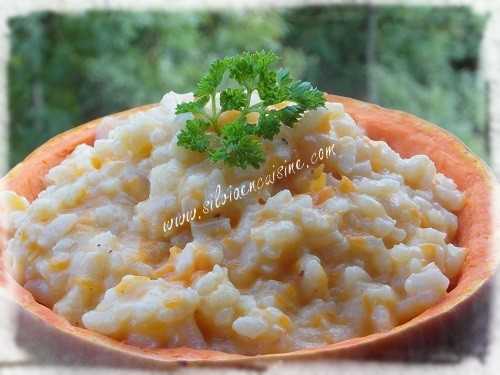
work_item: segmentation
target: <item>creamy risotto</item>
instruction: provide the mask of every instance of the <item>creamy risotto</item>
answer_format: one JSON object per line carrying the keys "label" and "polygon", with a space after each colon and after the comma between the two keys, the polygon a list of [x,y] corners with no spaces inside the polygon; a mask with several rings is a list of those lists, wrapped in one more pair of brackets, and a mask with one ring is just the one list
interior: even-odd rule
{"label": "creamy risotto", "polygon": [[[452,180],[437,172],[433,162],[424,154],[403,159],[384,142],[370,140],[338,103],[327,103],[325,108],[311,111],[293,128],[283,127],[275,139],[264,144],[268,159],[260,169],[236,169],[214,165],[202,155],[176,146],[176,135],[191,114],[174,115],[176,105],[193,97],[168,93],[159,106],[124,119],[109,118],[102,120],[94,146],[82,145],[46,176],[47,188],[31,203],[11,192],[2,192],[2,200],[9,210],[9,230],[12,237],[7,247],[7,261],[13,277],[41,302],[74,324],[141,347],[166,347],[185,346],[251,354],[290,351],[338,342],[350,338],[387,330],[414,317],[443,298],[453,278],[460,272],[465,250],[451,244],[457,228],[456,212],[462,207],[464,198]],[[316,150],[333,145],[333,153],[319,162],[248,195],[212,210],[200,219],[165,231],[164,223],[180,213],[201,208],[220,186],[225,188],[251,182],[281,164],[299,159],[309,161]]]}

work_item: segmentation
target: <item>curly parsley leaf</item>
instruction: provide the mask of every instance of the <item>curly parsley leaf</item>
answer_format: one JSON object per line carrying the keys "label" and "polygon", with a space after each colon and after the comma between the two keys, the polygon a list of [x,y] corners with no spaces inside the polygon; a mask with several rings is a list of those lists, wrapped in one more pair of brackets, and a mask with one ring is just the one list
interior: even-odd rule
{"label": "curly parsley leaf", "polygon": [[317,89],[313,87],[311,83],[307,82],[295,81],[290,84],[290,96],[291,100],[300,104],[305,108],[316,108],[323,105],[325,101],[323,93]]}
{"label": "curly parsley leaf", "polygon": [[278,115],[280,119],[283,124],[289,127],[293,127],[294,124],[299,121],[304,111],[304,107],[300,105],[290,105],[278,111]]}
{"label": "curly parsley leaf", "polygon": [[[282,125],[292,127],[298,122],[306,111],[324,106],[325,100],[323,93],[314,87],[308,82],[293,80],[286,69],[273,70],[272,66],[277,60],[277,56],[268,50],[257,52],[245,52],[236,56],[223,58],[212,63],[206,75],[201,78],[195,92],[196,99],[191,102],[179,104],[176,109],[176,113],[193,113],[194,119],[187,121],[185,126],[178,135],[177,144],[190,150],[207,154],[213,162],[222,162],[229,166],[243,168],[250,166],[257,168],[266,160],[262,140],[272,140],[280,131]],[[227,79],[232,79],[237,86],[218,90]],[[251,104],[252,92],[257,92],[260,101]],[[217,109],[216,102],[217,93],[220,93],[219,101],[221,109]],[[210,101],[211,112],[207,114],[206,105]],[[257,117],[252,115],[258,114],[258,120],[248,121]]]}
{"label": "curly parsley leaf", "polygon": [[229,59],[225,58],[226,59],[215,60],[211,65],[206,75],[201,78],[198,84],[195,92],[195,96],[198,97],[211,96],[215,92],[217,88],[220,84],[227,69],[229,65]]}
{"label": "curly parsley leaf", "polygon": [[260,51],[258,52],[245,52],[229,59],[229,71],[230,77],[236,80],[241,85],[249,90],[255,89],[259,78],[260,78],[267,73],[271,72],[270,65],[277,61],[277,56],[273,53],[269,51]]}
{"label": "curly parsley leaf", "polygon": [[266,139],[271,140],[273,139],[275,135],[279,133],[281,126],[280,117],[277,111],[267,112],[260,114],[258,122],[255,131],[256,134]]}
{"label": "curly parsley leaf", "polygon": [[262,144],[255,135],[251,125],[246,124],[242,119],[240,119],[232,123],[225,125],[221,132],[222,143],[220,147],[210,152],[209,157],[213,162],[222,161],[236,167],[245,168],[249,165],[255,168],[259,168],[260,164],[265,161],[265,155],[263,149]]}
{"label": "curly parsley leaf", "polygon": [[195,115],[204,113],[204,107],[207,103],[209,99],[207,95],[203,97],[199,98],[191,102],[186,102],[178,104],[176,108],[176,114],[187,113],[191,113]]}
{"label": "curly parsley leaf", "polygon": [[185,127],[180,132],[177,139],[177,144],[190,150],[200,152],[206,152],[209,146],[210,142],[210,136],[206,132],[210,126],[210,122],[200,119],[193,119],[187,121]]}
{"label": "curly parsley leaf", "polygon": [[241,88],[229,88],[221,92],[220,99],[221,110],[224,111],[235,109],[236,110],[241,110],[246,106],[247,102],[247,96],[245,90]]}

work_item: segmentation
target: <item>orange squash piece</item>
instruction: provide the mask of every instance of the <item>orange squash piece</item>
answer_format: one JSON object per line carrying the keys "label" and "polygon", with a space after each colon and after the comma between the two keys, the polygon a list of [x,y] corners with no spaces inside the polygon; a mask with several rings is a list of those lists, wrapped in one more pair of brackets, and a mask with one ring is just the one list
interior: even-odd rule
{"label": "orange squash piece", "polygon": [[[139,359],[165,363],[193,362],[210,363],[237,363],[270,359],[295,359],[307,357],[349,357],[359,353],[371,353],[383,351],[386,347],[410,342],[414,338],[432,330],[441,321],[460,310],[494,273],[499,259],[493,248],[495,231],[498,226],[494,213],[495,178],[482,161],[470,152],[464,144],[444,130],[412,115],[344,97],[329,95],[329,100],[343,103],[346,110],[372,139],[385,141],[396,151],[406,158],[416,154],[427,154],[434,162],[438,170],[454,180],[458,187],[466,196],[466,205],[457,216],[459,225],[455,243],[466,249],[467,255],[460,275],[455,286],[440,302],[409,321],[386,332],[355,338],[318,348],[285,353],[249,356],[206,350],[200,350],[182,347],[169,349],[143,349],[120,342],[95,332],[74,326],[48,308],[35,301],[30,293],[22,287],[7,273],[4,262],[0,262],[0,288],[6,288],[14,301],[37,318],[59,331],[100,347],[116,351],[119,356],[133,356]],[[95,139],[95,128],[99,120],[95,120],[59,135],[40,146],[1,180],[2,189],[12,190],[32,201],[44,187],[43,178],[50,168],[58,164],[80,143],[92,144]],[[116,114],[120,117],[126,117],[135,112],[145,110],[155,105],[147,105]],[[5,248],[0,248],[1,255]]]}

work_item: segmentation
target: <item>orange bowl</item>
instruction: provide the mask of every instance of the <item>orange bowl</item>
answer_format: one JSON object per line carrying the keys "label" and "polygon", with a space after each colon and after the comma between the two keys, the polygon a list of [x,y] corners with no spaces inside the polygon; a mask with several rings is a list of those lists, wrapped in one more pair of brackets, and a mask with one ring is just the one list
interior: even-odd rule
{"label": "orange bowl", "polygon": [[[458,215],[458,229],[455,244],[466,248],[466,257],[461,274],[454,287],[440,302],[409,321],[386,332],[368,335],[321,347],[285,353],[248,356],[215,351],[184,348],[145,349],[129,345],[91,331],[73,326],[48,308],[36,302],[30,293],[22,287],[8,274],[4,263],[0,261],[0,287],[6,289],[10,297],[25,310],[51,327],[63,333],[92,344],[119,352],[114,354],[137,357],[163,363],[195,362],[216,364],[245,362],[270,359],[294,359],[317,356],[340,357],[351,356],[361,353],[377,353],[388,347],[411,342],[417,336],[429,332],[455,314],[459,314],[460,310],[494,273],[499,259],[493,247],[495,230],[498,226],[494,216],[495,179],[483,162],[469,151],[465,145],[445,130],[409,114],[344,97],[329,95],[329,100],[343,103],[345,109],[372,139],[385,141],[396,151],[406,158],[416,154],[426,154],[433,160],[438,170],[454,180],[460,190],[465,191],[466,203]],[[32,201],[44,187],[44,177],[49,169],[61,162],[80,143],[94,144],[97,123],[101,120],[94,120],[57,136],[39,147],[22,162],[14,168],[1,180],[2,188],[14,191]],[[113,115],[123,118],[135,112],[145,110],[156,105],[147,105]],[[0,252],[3,253],[5,246],[1,246]],[[5,244],[5,234],[1,243]]]}

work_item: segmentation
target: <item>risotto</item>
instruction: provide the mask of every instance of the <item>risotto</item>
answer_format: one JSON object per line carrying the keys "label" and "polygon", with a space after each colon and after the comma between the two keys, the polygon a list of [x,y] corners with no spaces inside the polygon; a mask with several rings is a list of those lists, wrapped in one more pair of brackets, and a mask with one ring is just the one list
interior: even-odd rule
{"label": "risotto", "polygon": [[[198,153],[177,146],[176,136],[191,114],[174,114],[177,103],[192,100],[193,96],[168,93],[157,107],[134,114],[126,119],[105,118],[99,126],[94,146],[80,145],[61,164],[51,169],[46,178],[46,187],[32,203],[11,192],[2,192],[2,204],[8,208],[10,238],[6,252],[9,269],[16,280],[39,301],[74,324],[140,347],[169,347],[184,346],[250,354],[283,352],[319,346],[390,329],[414,317],[443,298],[461,268],[465,250],[452,244],[457,228],[457,213],[465,199],[452,180],[437,171],[433,163],[425,154],[403,159],[384,142],[369,139],[339,103],[326,103],[326,107],[307,112],[294,128],[283,127],[273,141],[263,142],[268,159],[259,169],[227,168],[214,164]],[[242,187],[239,196],[222,201],[223,193]]]}

